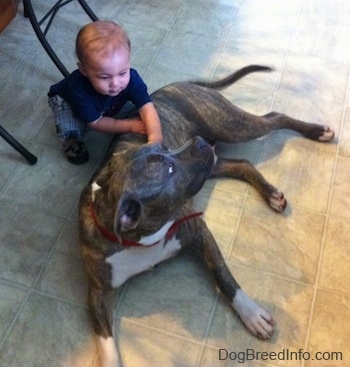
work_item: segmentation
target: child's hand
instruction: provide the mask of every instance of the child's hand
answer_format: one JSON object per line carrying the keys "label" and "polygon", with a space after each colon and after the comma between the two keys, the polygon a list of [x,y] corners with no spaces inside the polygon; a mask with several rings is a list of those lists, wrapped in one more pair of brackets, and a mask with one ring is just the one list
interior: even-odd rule
{"label": "child's hand", "polygon": [[147,134],[146,127],[144,123],[140,120],[133,120],[131,125],[130,127],[130,131],[136,133],[143,134]]}

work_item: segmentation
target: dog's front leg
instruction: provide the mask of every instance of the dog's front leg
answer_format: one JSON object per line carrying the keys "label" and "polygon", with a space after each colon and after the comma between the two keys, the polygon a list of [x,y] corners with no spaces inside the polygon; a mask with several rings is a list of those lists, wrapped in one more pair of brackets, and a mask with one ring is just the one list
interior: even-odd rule
{"label": "dog's front leg", "polygon": [[90,284],[88,299],[90,312],[94,329],[96,340],[98,367],[120,367],[121,365],[118,351],[116,347],[113,335],[113,295],[111,290],[101,289]]}
{"label": "dog's front leg", "polygon": [[245,160],[231,159],[218,157],[217,161],[212,170],[210,178],[229,177],[241,180],[249,183],[259,192],[270,207],[279,212],[283,212],[287,206],[287,202],[282,192],[281,192],[268,182],[265,179],[249,161]]}
{"label": "dog's front leg", "polygon": [[273,318],[270,313],[266,311],[252,300],[240,287],[229,270],[225,262],[213,236],[204,224],[205,228],[203,230],[203,256],[206,264],[212,273],[220,290],[226,297],[245,325],[255,336],[264,339],[270,338],[272,335],[274,330],[273,326],[274,322]]}

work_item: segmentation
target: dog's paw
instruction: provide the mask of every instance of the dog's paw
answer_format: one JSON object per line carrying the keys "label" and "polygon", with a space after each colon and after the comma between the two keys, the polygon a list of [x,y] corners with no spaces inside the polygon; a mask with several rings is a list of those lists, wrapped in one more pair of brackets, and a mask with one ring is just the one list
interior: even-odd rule
{"label": "dog's paw", "polygon": [[284,196],[282,192],[277,190],[273,185],[267,184],[264,188],[264,189],[261,193],[263,197],[269,206],[276,211],[280,213],[282,213],[285,209],[287,205],[287,201]]}
{"label": "dog's paw", "polygon": [[275,189],[276,190],[272,191],[268,198],[270,207],[277,211],[278,212],[282,213],[285,209],[287,205],[287,201],[284,196],[283,193]]}
{"label": "dog's paw", "polygon": [[120,367],[120,361],[118,352],[114,343],[114,338],[112,337],[104,338],[101,336],[97,336],[96,334],[97,346],[97,366],[100,367]]}
{"label": "dog's paw", "polygon": [[321,142],[328,142],[332,140],[333,140],[334,136],[335,136],[335,132],[328,127],[329,126],[324,126],[323,128],[323,132],[319,135],[318,140]]}
{"label": "dog's paw", "polygon": [[266,339],[270,338],[273,334],[274,330],[274,322],[273,318],[270,313],[266,311],[258,305],[252,300],[240,289],[238,289],[235,296],[232,304],[234,308],[244,324],[252,334],[262,339]]}
{"label": "dog's paw", "polygon": [[325,125],[312,124],[308,124],[306,131],[304,132],[304,136],[309,139],[321,142],[327,142],[332,141],[335,135],[335,132]]}

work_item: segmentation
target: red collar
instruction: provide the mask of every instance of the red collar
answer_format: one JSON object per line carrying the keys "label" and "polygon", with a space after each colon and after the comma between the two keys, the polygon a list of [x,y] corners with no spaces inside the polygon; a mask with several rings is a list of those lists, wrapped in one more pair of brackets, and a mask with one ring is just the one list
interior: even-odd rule
{"label": "red collar", "polygon": [[[147,247],[140,243],[123,239],[118,235],[110,231],[99,223],[94,209],[92,199],[90,202],[90,209],[91,215],[96,226],[102,234],[105,237],[111,241],[121,244],[125,246],[142,246]],[[196,212],[182,218],[174,222],[166,234],[165,237],[167,240],[171,238],[182,223],[188,220],[202,215],[204,212]],[[152,246],[158,243],[159,241],[151,245]]]}

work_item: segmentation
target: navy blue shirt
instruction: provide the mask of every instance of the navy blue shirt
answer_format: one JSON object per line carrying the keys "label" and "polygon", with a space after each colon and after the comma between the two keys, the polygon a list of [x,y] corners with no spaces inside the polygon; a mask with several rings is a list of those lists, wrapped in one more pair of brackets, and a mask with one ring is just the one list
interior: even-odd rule
{"label": "navy blue shirt", "polygon": [[113,116],[123,107],[126,102],[131,101],[135,106],[139,110],[142,106],[152,101],[147,91],[147,87],[135,69],[130,69],[130,81],[127,87],[118,95],[113,97],[100,94],[95,90],[87,77],[86,77],[77,69],[72,73],[60,82],[51,86],[48,96],[51,97],[58,95],[68,102],[73,111],[74,116],[83,122],[88,123],[95,121],[102,116]]}

